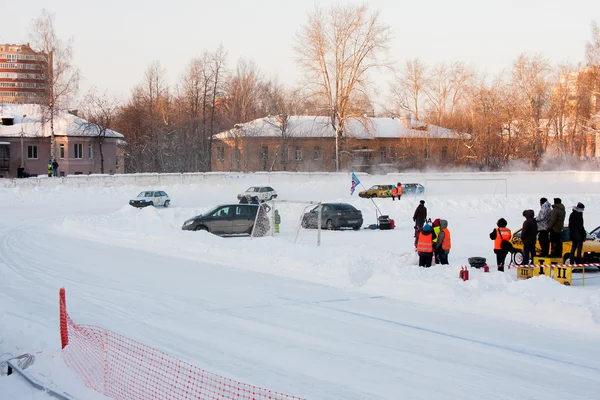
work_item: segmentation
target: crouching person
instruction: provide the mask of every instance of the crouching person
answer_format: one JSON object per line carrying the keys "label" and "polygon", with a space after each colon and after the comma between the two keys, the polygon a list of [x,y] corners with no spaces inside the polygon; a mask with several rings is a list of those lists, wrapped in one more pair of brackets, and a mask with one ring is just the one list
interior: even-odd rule
{"label": "crouching person", "polygon": [[431,267],[432,263],[433,255],[434,251],[433,242],[435,235],[431,226],[427,224],[423,226],[423,228],[418,237],[417,250],[419,257],[419,266],[427,268]]}
{"label": "crouching person", "polygon": [[450,232],[448,228],[448,224],[447,220],[439,220],[439,226],[440,230],[435,242],[436,246],[436,257],[442,265],[448,265],[448,255],[451,248],[451,237]]}

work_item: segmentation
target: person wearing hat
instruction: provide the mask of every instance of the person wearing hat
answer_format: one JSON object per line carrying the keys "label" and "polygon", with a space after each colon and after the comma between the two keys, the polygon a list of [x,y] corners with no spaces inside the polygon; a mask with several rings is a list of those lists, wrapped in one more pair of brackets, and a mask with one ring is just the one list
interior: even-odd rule
{"label": "person wearing hat", "polygon": [[415,228],[418,229],[422,228],[427,218],[427,209],[424,204],[425,204],[425,200],[420,200],[420,203],[416,209],[414,214],[413,216],[413,220],[415,223]]}
{"label": "person wearing hat", "polygon": [[433,246],[433,239],[435,238],[435,234],[431,226],[426,223],[419,234],[417,245],[417,250],[419,257],[419,266],[427,268],[431,267],[432,263],[434,249]]}
{"label": "person wearing hat", "polygon": [[554,203],[550,212],[549,225],[551,248],[551,257],[562,258],[563,247],[561,235],[564,225],[566,214],[565,208],[560,198],[554,198]]}
{"label": "person wearing hat", "polygon": [[494,252],[496,255],[497,263],[497,267],[498,271],[503,272],[504,268],[505,259],[509,251],[508,246],[504,241],[507,241],[510,245],[510,241],[512,234],[511,230],[507,226],[507,222],[504,218],[500,218],[497,222],[497,228],[493,230],[490,234],[490,239],[494,241]]}
{"label": "person wearing hat", "polygon": [[537,227],[534,210],[528,209],[530,210],[524,210],[522,214],[525,219],[522,228],[521,235],[521,239],[523,243],[523,265],[529,265],[530,261],[532,264],[536,253]]}
{"label": "person wearing hat", "polygon": [[585,206],[580,202],[573,208],[569,218],[569,228],[570,238],[572,242],[572,246],[570,256],[571,264],[582,264],[582,254],[583,244],[586,238],[587,234],[584,226],[583,213]]}
{"label": "person wearing hat", "polygon": [[544,197],[540,199],[540,210],[536,218],[538,235],[538,238],[541,250],[540,257],[548,257],[550,244],[549,237],[549,222],[550,218],[551,206],[547,199]]}

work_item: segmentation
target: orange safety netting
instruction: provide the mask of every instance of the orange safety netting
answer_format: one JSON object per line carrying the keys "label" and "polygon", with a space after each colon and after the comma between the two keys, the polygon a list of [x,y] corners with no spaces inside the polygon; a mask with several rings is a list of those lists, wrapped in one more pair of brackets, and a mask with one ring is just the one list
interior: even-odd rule
{"label": "orange safety netting", "polygon": [[190,399],[281,400],[301,400],[300,398],[276,392],[240,382],[203,370],[160,351],[108,330],[99,327],[87,325],[79,325],[73,322],[67,313],[64,288],[60,290],[60,320],[61,338],[65,363],[77,373],[87,386],[109,397],[127,400],[163,399],[176,400]]}

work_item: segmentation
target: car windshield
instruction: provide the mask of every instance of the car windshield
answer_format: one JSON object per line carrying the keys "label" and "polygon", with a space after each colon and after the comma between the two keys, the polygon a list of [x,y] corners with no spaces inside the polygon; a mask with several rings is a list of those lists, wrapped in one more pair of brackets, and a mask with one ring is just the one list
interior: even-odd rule
{"label": "car windshield", "polygon": [[333,206],[334,209],[339,210],[357,210],[352,205],[348,204],[337,204]]}
{"label": "car windshield", "polygon": [[257,192],[259,188],[257,187],[251,187],[247,189],[246,192]]}
{"label": "car windshield", "polygon": [[369,190],[375,190],[379,188],[379,186],[377,185],[375,185],[371,187],[370,186]]}
{"label": "car windshield", "polygon": [[220,206],[215,206],[206,211],[199,215],[210,215],[214,213],[219,207],[222,207]]}
{"label": "car windshield", "polygon": [[143,191],[137,196],[138,198],[149,197],[153,197],[153,192],[149,191]]}

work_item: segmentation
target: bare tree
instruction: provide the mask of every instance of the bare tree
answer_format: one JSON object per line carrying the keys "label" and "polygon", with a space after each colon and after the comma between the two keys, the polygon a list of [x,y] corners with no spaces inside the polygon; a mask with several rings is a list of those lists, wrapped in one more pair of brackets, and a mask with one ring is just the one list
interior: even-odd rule
{"label": "bare tree", "polygon": [[99,94],[96,88],[91,88],[83,100],[82,115],[86,121],[82,124],[81,128],[85,134],[91,135],[97,138],[100,156],[100,165],[101,173],[104,174],[104,154],[103,147],[107,132],[111,131],[115,121],[116,116],[119,110],[119,104],[116,98],[105,93]]}
{"label": "bare tree", "polygon": [[208,160],[208,167],[210,171],[212,163],[212,144],[217,118],[217,99],[223,96],[225,79],[227,72],[227,53],[223,45],[220,45],[211,57],[212,73],[212,90],[211,113],[209,137],[208,147],[206,157]]}
{"label": "bare tree", "polygon": [[420,108],[423,104],[423,99],[425,96],[425,89],[427,85],[427,67],[423,62],[418,59],[407,60],[401,76],[397,78],[391,89],[394,109],[391,113],[400,117],[404,112],[408,112],[414,119],[419,120],[420,118],[419,112]]}
{"label": "bare tree", "polygon": [[41,16],[31,22],[30,38],[35,51],[42,52],[47,59],[40,63],[45,76],[46,93],[43,105],[45,106],[50,124],[51,136],[51,158],[55,160],[55,141],[54,118],[58,110],[66,107],[72,96],[77,93],[80,77],[79,70],[72,65],[72,38],[65,43],[57,37],[54,27],[54,14],[43,9]]}
{"label": "bare tree", "polygon": [[591,25],[592,33],[592,37],[590,41],[586,45],[586,61],[589,66],[600,66],[600,28],[598,24],[594,20]]}
{"label": "bare tree", "polygon": [[302,27],[297,35],[295,49],[300,67],[305,71],[308,85],[313,93],[326,101],[331,124],[336,134],[336,170],[339,170],[339,139],[343,137],[345,123],[349,118],[361,116],[351,113],[351,98],[358,92],[368,92],[369,88],[368,74],[372,69],[390,66],[389,60],[380,56],[387,52],[391,37],[391,29],[380,21],[379,12],[370,13],[366,5],[355,6],[351,5],[344,6],[338,5],[330,8],[327,12],[317,7],[308,15],[308,22]]}

